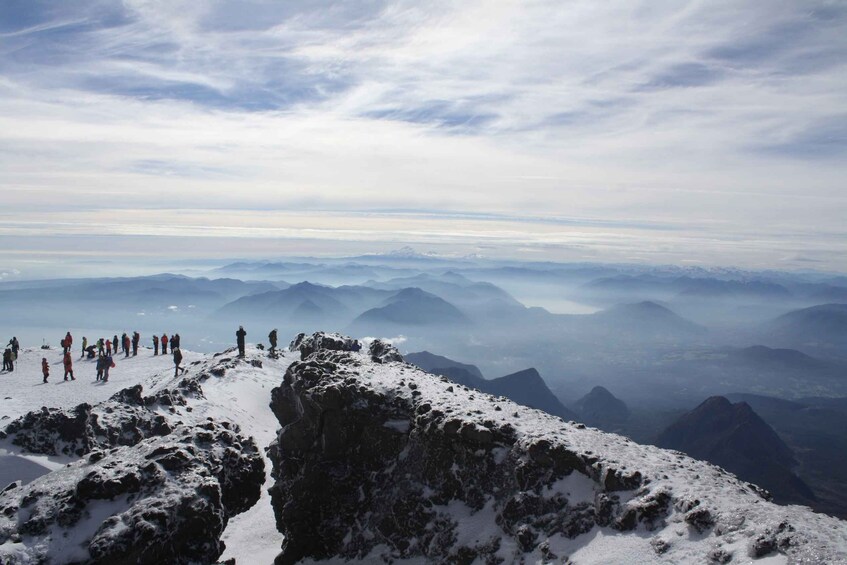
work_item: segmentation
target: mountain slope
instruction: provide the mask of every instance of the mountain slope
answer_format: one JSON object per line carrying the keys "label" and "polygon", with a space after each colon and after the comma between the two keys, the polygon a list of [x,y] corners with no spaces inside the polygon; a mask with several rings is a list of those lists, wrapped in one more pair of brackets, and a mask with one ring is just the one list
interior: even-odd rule
{"label": "mountain slope", "polygon": [[396,293],[384,301],[381,306],[367,310],[355,318],[352,325],[357,328],[372,328],[388,326],[422,326],[437,325],[441,327],[461,326],[470,323],[465,315],[456,307],[440,297],[417,288],[406,288]]}
{"label": "mountain slope", "polygon": [[690,321],[683,318],[664,306],[650,301],[629,304],[621,304],[588,316],[587,320],[605,331],[616,333],[624,332],[640,336],[661,336],[665,337],[686,336],[696,336],[704,333],[705,329]]}
{"label": "mountain slope", "polygon": [[404,363],[361,352],[318,350],[290,366],[281,385],[272,391],[272,406],[282,428],[269,454],[279,472],[271,494],[285,540],[278,563],[318,560],[412,563],[429,562],[483,562],[664,563],[744,562],[767,556],[775,563],[847,561],[847,523],[797,507],[781,507],[765,501],[760,491],[713,465],[655,447],[638,445],[622,437],[575,425],[497,397],[462,388]]}
{"label": "mountain slope", "polygon": [[564,406],[551,390],[547,386],[543,379],[536,369],[530,368],[495,379],[486,382],[482,391],[496,396],[504,396],[517,403],[532,408],[538,409],[566,420],[578,419],[573,412]]}
{"label": "mountain slope", "polygon": [[563,404],[548,387],[536,369],[532,368],[491,380],[486,380],[476,366],[461,363],[425,351],[404,356],[406,360],[431,373],[444,376],[457,383],[492,395],[503,396],[519,404],[544,411],[569,421],[577,416]]}
{"label": "mountain slope", "polygon": [[439,371],[448,368],[455,368],[464,370],[474,377],[480,379],[484,379],[480,370],[474,365],[457,362],[448,358],[425,351],[406,354],[404,357],[408,362],[416,365],[428,372],[436,374],[443,374]]}
{"label": "mountain slope", "polygon": [[690,412],[684,415],[661,434],[656,442],[659,446],[680,450],[695,458],[702,459],[723,467],[744,479],[755,483],[771,491],[777,500],[788,502],[803,503],[815,499],[812,491],[791,470],[797,463],[792,451],[766,423],[745,403],[731,404],[725,397],[712,397]]}
{"label": "mountain slope", "polygon": [[806,345],[817,347],[828,346],[842,348],[847,348],[847,304],[833,303],[815,306],[789,312],[777,318],[766,325],[765,332],[780,342],[799,346]]}
{"label": "mountain slope", "polygon": [[582,422],[603,429],[614,428],[627,421],[631,415],[629,409],[623,401],[615,397],[612,393],[602,386],[595,386],[591,391],[573,404],[573,408]]}

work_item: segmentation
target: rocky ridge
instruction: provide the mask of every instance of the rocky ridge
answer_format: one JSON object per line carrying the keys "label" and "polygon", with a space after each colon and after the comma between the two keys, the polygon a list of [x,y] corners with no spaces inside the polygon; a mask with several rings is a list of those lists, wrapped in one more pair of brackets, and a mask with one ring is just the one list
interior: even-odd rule
{"label": "rocky ridge", "polygon": [[[542,561],[611,562],[616,558],[646,562],[729,562],[769,556],[796,563],[839,563],[847,561],[847,523],[794,506],[778,506],[769,502],[767,493],[710,464],[561,419],[461,386],[397,360],[399,354],[383,343],[367,352],[350,351],[343,336],[331,336],[329,348],[312,348],[288,368],[281,386],[273,389],[271,406],[282,427],[270,451],[275,482],[271,492],[278,527],[286,536],[277,564],[294,563],[301,559],[414,560],[449,563]],[[327,336],[315,333],[310,343],[322,343]]]}
{"label": "rocky ridge", "polygon": [[68,456],[76,459],[60,469],[37,478],[29,484],[12,483],[0,493],[0,563],[213,563],[225,548],[220,539],[229,519],[257,503],[265,477],[263,460],[255,441],[242,435],[236,423],[192,416],[192,402],[203,398],[202,382],[214,376],[222,377],[234,361],[225,357],[208,364],[208,368],[145,397],[140,384],[123,390],[98,405],[82,404],[68,410],[44,408],[26,414],[8,425],[0,438],[27,453]]}

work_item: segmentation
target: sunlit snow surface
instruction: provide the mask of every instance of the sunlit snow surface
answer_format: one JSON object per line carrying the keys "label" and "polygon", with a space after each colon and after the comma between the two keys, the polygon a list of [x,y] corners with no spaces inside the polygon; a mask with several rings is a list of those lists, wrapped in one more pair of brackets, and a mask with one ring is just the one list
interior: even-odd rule
{"label": "sunlit snow surface", "polygon": [[[410,395],[412,391],[399,381],[416,383],[423,399],[454,415],[512,423],[521,442],[526,443],[542,438],[566,445],[576,453],[591,453],[615,468],[640,471],[649,481],[650,491],[669,490],[675,499],[694,498],[716,515],[724,526],[719,536],[714,528],[700,535],[683,521],[681,512],[672,511],[665,526],[649,533],[642,528],[626,534],[600,527],[574,539],[550,538],[550,548],[578,564],[701,562],[710,549],[719,547],[733,556],[732,563],[847,563],[847,523],[797,506],[778,506],[764,501],[729,474],[706,463],[695,461],[674,452],[636,444],[625,438],[566,423],[557,418],[454,385],[454,392],[439,378],[402,364],[374,364],[361,354],[360,378],[373,388],[391,394]],[[105,400],[119,390],[140,383],[148,394],[174,384],[172,357],[154,357],[149,349],[140,350],[138,357],[117,356],[108,384],[95,382],[94,361],[74,360],[76,381],[62,382],[60,351],[23,350],[15,372],[0,374],[0,426],[29,411],[45,406],[69,408],[85,401],[92,404]],[[248,348],[248,359],[262,360],[262,369],[241,362],[228,369],[223,377],[212,377],[201,384],[206,399],[190,399],[189,408],[177,407],[180,417],[189,420],[210,417],[234,421],[264,449],[274,438],[279,425],[269,407],[271,389],[281,383],[286,367],[300,355],[288,353],[273,361],[265,352]],[[277,531],[266,487],[258,504],[230,521],[222,539],[228,547],[220,559],[235,558],[239,564],[271,563],[278,552],[283,538]],[[796,527],[798,537],[807,541],[791,559],[777,553],[756,561],[747,556],[750,540],[768,526],[774,527],[784,520]],[[62,467],[69,459],[23,456],[6,441],[0,445],[0,483],[18,479],[30,480],[43,473]],[[448,508],[460,521],[459,538],[470,540],[497,535],[494,511],[490,505],[476,513],[458,501]],[[552,485],[548,493],[561,492],[576,500],[591,500],[594,494],[593,481],[576,473]],[[211,368],[234,352],[214,356],[183,352],[190,376]],[[42,385],[40,362],[44,354],[51,366],[50,383]],[[649,542],[656,537],[671,543],[666,554],[658,555]],[[391,422],[401,432],[406,423]],[[504,544],[504,554],[515,550]],[[529,563],[537,560],[538,556],[528,555]],[[381,551],[372,552],[374,562]],[[272,465],[266,460],[267,474]]]}
{"label": "sunlit snow surface", "polygon": [[[94,361],[74,359],[75,381],[63,381],[61,350],[22,349],[15,372],[0,374],[0,429],[16,418],[41,406],[69,408],[84,402],[92,404],[106,400],[117,391],[141,383],[146,395],[174,384],[174,367],[171,355],[153,356],[151,349],[140,349],[137,357],[114,356],[116,367],[111,369],[109,381],[104,383],[95,380],[96,371]],[[190,400],[191,412],[186,412],[184,407],[176,407],[181,418],[201,420],[210,417],[238,422],[244,434],[254,437],[262,452],[272,440],[278,427],[278,422],[269,408],[270,390],[280,384],[286,368],[299,354],[286,354],[277,360],[268,359],[265,352],[248,348],[248,358],[261,359],[264,368],[257,368],[245,363],[228,370],[223,378],[210,378],[201,384],[205,399]],[[276,528],[273,512],[266,489],[268,482],[258,503],[248,511],[231,519],[222,538],[227,547],[221,559],[235,557],[238,563],[271,563],[280,549],[283,537]],[[0,488],[15,480],[29,481],[44,473],[61,468],[73,458],[20,454],[17,447],[2,441],[0,448]],[[183,366],[189,369],[188,375],[196,374],[233,354],[215,356],[183,351]],[[51,375],[48,384],[42,384],[41,357],[49,359]],[[271,462],[265,459],[266,472],[269,480]]]}

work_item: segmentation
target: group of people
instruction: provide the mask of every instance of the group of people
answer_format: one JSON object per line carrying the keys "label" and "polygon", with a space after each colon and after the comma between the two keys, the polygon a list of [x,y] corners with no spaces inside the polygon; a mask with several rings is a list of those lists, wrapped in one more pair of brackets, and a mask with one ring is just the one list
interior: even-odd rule
{"label": "group of people", "polygon": [[[135,331],[131,336],[124,332],[119,340],[117,333],[110,339],[99,338],[95,344],[89,345],[87,338],[83,336],[82,347],[82,356],[92,359],[96,356],[118,354],[122,351],[126,357],[133,356],[137,356],[141,337],[139,332]],[[67,342],[71,333],[68,334],[63,342]]]}
{"label": "group of people", "polygon": [[[135,331],[131,334],[123,333],[119,339],[116,333],[111,339],[101,337],[91,345],[86,337],[82,337],[81,358],[96,359],[96,381],[108,382],[110,369],[116,367],[113,355],[124,354],[125,358],[132,356],[137,356],[141,337],[139,332]],[[173,356],[175,368],[175,376],[187,370],[181,366],[183,357],[180,348],[180,337],[178,333],[169,337],[166,333],[152,338],[154,355],[158,356],[160,344],[162,356],[167,354],[169,345]],[[64,380],[75,380],[73,369],[73,361],[71,353],[74,340],[69,330],[60,342],[63,352]],[[47,383],[49,376],[49,364],[44,356],[42,362],[43,383]],[[16,357],[19,346],[16,338],[12,339],[10,347],[14,341],[14,356]],[[4,370],[6,365],[4,354]]]}
{"label": "group of people", "polygon": [[3,355],[3,371],[10,372],[14,371],[14,362],[16,361],[20,347],[17,337],[12,337],[8,343]]}
{"label": "group of people", "polygon": [[[81,358],[96,359],[96,381],[108,382],[109,370],[115,367],[114,356],[122,352],[126,357],[137,356],[141,337],[140,333],[136,331],[131,334],[123,333],[120,338],[115,334],[111,339],[101,338],[91,345],[86,337],[82,337],[81,346]],[[180,347],[180,335],[176,333],[170,336],[166,334],[152,336],[153,356],[162,355],[167,355],[169,346],[172,353],[176,376],[188,370],[181,366],[183,356]],[[63,352],[62,362],[64,371],[63,380],[75,380],[72,355],[71,353],[74,341],[72,334],[69,330],[60,342]],[[12,337],[3,355],[3,371],[13,371],[20,347],[17,337]],[[245,357],[246,330],[240,325],[236,334],[239,357]],[[276,357],[278,341],[277,329],[273,329],[268,336],[270,344],[270,355]],[[49,376],[49,364],[46,357],[42,357],[43,382],[47,384]]]}

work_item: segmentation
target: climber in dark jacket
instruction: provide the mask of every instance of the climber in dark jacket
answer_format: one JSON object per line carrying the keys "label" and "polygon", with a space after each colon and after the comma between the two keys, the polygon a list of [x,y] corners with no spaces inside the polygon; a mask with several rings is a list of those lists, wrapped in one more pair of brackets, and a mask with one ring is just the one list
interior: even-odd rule
{"label": "climber in dark jacket", "polygon": [[154,356],[157,356],[159,351],[159,336],[155,333],[152,338],[154,351]]}
{"label": "climber in dark jacket", "polygon": [[49,372],[49,365],[45,356],[44,358],[43,356],[41,365],[42,365],[43,382],[46,383],[48,382]]}
{"label": "climber in dark jacket", "polygon": [[245,357],[245,342],[246,332],[243,327],[244,326],[240,326],[236,333],[238,350],[239,350],[239,357]]}
{"label": "climber in dark jacket", "polygon": [[137,356],[139,341],[140,343],[140,335],[137,331],[133,333],[132,340],[132,352],[133,356]]}
{"label": "climber in dark jacket", "polygon": [[175,372],[174,377],[178,376],[180,372],[184,372],[188,369],[180,367],[183,357],[180,348],[172,348],[173,360],[175,367]]}
{"label": "climber in dark jacket", "polygon": [[271,355],[276,354],[277,342],[278,342],[277,329],[273,329],[268,335],[270,346],[270,351]]}
{"label": "climber in dark jacket", "polygon": [[171,340],[171,347],[172,351],[175,348],[179,349],[180,347],[180,334],[176,333],[172,335]]}
{"label": "climber in dark jacket", "polygon": [[107,382],[109,377],[109,371],[114,364],[113,358],[108,355],[103,358],[103,369],[104,371],[102,379],[105,382]]}
{"label": "climber in dark jacket", "polygon": [[12,358],[13,353],[11,348],[7,348],[4,352],[3,357],[3,370],[11,372],[14,371],[13,356]]}

